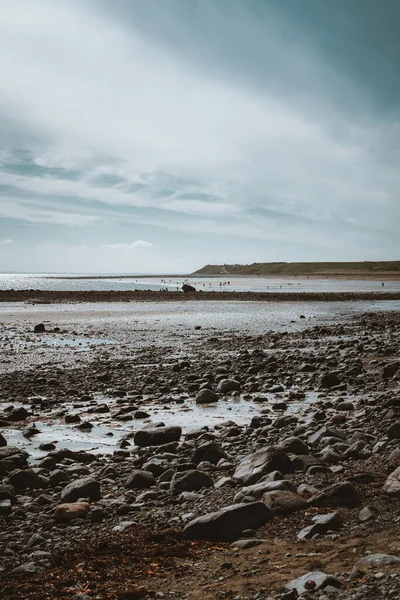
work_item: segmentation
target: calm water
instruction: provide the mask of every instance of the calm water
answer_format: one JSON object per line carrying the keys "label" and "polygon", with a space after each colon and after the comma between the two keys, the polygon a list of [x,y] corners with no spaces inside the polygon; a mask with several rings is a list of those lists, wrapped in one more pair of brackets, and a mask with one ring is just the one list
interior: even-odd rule
{"label": "calm water", "polygon": [[95,274],[80,275],[72,274],[55,275],[39,274],[0,274],[0,290],[21,289],[77,291],[92,290],[114,290],[118,291],[131,290],[155,290],[166,289],[174,291],[181,290],[183,282],[188,282],[199,290],[205,290],[227,292],[231,291],[296,292],[321,292],[400,291],[400,281],[385,281],[383,288],[381,280],[354,280],[290,278],[238,277],[226,278],[208,277],[204,278],[186,277],[163,278],[151,276],[147,277],[106,275],[93,279],[86,279],[81,277],[95,277]]}

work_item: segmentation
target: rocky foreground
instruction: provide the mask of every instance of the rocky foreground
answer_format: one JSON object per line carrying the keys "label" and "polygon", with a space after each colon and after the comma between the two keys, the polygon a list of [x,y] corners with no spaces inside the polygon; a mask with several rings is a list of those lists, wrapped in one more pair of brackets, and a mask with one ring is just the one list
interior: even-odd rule
{"label": "rocky foreground", "polygon": [[[399,598],[400,587],[400,313],[363,315],[343,325],[319,326],[300,332],[250,336],[208,333],[187,342],[185,359],[167,359],[163,348],[146,348],[134,360],[125,348],[56,366],[56,355],[40,365],[28,363],[0,375],[2,412],[0,419],[0,597],[6,599],[206,599],[363,599]],[[65,448],[54,441],[40,446],[41,458],[9,442],[9,432],[19,428],[27,441],[38,435],[37,421],[58,420],[72,429],[90,432],[97,419],[119,421],[125,428],[112,455]],[[198,429],[182,431],[179,411],[197,404],[235,402],[238,397],[257,404],[260,410],[243,425],[230,421]],[[173,425],[150,420],[150,413],[158,405],[175,412]],[[38,327],[35,335],[46,337],[45,327]]]}

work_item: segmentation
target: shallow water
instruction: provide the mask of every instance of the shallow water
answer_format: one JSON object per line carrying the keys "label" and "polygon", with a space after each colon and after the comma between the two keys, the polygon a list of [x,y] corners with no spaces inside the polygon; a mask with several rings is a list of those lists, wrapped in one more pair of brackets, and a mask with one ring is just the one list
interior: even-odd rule
{"label": "shallow water", "polygon": [[94,277],[93,274],[82,275],[70,274],[57,275],[47,274],[0,274],[0,290],[21,289],[76,291],[93,290],[100,291],[113,290],[117,291],[148,290],[163,290],[180,291],[182,286],[186,282],[200,290],[225,292],[234,291],[277,292],[345,292],[400,291],[400,281],[385,281],[382,287],[382,280],[333,279],[323,278],[317,279],[278,277],[224,277],[184,277],[164,278],[151,276],[138,278],[134,275],[121,277],[115,275],[103,276],[87,280],[83,277]]}

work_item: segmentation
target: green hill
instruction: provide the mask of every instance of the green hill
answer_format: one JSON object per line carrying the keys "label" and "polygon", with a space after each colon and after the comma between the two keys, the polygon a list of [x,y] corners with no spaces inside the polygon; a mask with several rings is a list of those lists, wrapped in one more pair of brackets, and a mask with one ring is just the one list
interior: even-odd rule
{"label": "green hill", "polygon": [[285,262],[255,263],[247,265],[242,265],[238,264],[232,265],[208,265],[194,272],[193,275],[230,275],[253,276],[329,276],[335,277],[342,276],[365,276],[363,277],[395,276],[400,277],[400,261],[368,261],[364,262],[297,262],[289,263]]}

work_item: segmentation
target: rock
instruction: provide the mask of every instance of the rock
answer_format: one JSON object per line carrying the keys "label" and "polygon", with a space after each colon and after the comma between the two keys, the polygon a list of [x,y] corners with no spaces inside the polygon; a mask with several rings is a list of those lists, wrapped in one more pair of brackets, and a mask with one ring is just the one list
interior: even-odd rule
{"label": "rock", "polygon": [[24,491],[28,489],[40,489],[48,487],[48,480],[32,471],[31,469],[26,469],[24,470],[14,470],[9,476],[9,483],[16,489],[20,491]]}
{"label": "rock", "polygon": [[374,567],[378,568],[386,566],[396,566],[400,565],[400,558],[396,556],[392,555],[376,553],[377,554],[371,554],[362,558],[358,561],[355,566]]}
{"label": "rock", "polygon": [[339,580],[332,576],[320,571],[313,571],[304,575],[289,582],[285,587],[290,590],[295,589],[299,595],[307,591],[314,591],[325,588],[328,586],[338,588],[342,585]]}
{"label": "rock", "polygon": [[133,470],[129,475],[125,483],[125,487],[129,489],[146,489],[154,485],[155,485],[155,478],[153,474],[149,471],[137,470]]}
{"label": "rock", "polygon": [[210,441],[202,444],[195,449],[192,459],[194,464],[198,465],[202,462],[209,462],[213,464],[213,465],[217,465],[220,460],[224,458],[228,458],[226,453],[215,441]]}
{"label": "rock", "polygon": [[293,472],[292,464],[289,458],[285,452],[279,448],[273,447],[267,447],[256,451],[245,457],[239,464],[234,473],[234,479],[243,485],[250,485],[257,482],[262,476],[272,471],[277,470],[284,474]]}
{"label": "rock", "polygon": [[359,515],[359,519],[361,522],[365,522],[371,520],[376,519],[379,513],[378,509],[374,507],[366,506],[360,511]]}
{"label": "rock", "polygon": [[235,540],[245,529],[254,529],[259,527],[266,523],[271,517],[271,513],[264,503],[260,502],[254,502],[235,505],[226,507],[218,511],[197,518],[187,524],[183,531],[186,538],[193,539],[228,542]]}
{"label": "rock", "polygon": [[310,498],[309,503],[310,505],[320,507],[330,507],[334,508],[339,507],[355,508],[361,504],[361,498],[356,488],[349,482],[339,482],[326,488],[314,496]]}
{"label": "rock", "polygon": [[190,293],[196,292],[196,288],[188,284],[183,284],[182,286],[182,290],[185,294]]}
{"label": "rock", "polygon": [[392,377],[396,374],[400,367],[400,362],[392,362],[387,364],[383,367],[382,374],[382,379],[388,379]]}
{"label": "rock", "polygon": [[203,488],[207,488],[213,486],[213,479],[207,474],[198,470],[189,470],[187,471],[179,472],[174,475],[171,482],[170,489],[172,495],[177,495],[184,491],[197,491]]}
{"label": "rock", "polygon": [[64,418],[66,424],[70,424],[79,423],[81,422],[81,419],[79,415],[77,414],[66,414]]}
{"label": "rock", "polygon": [[121,521],[119,524],[115,525],[112,529],[113,532],[122,532],[126,530],[131,528],[133,526],[137,525],[137,522],[135,521]]}
{"label": "rock", "polygon": [[240,383],[237,381],[233,379],[222,379],[218,384],[217,388],[217,392],[224,394],[231,393],[229,392],[240,390]]}
{"label": "rock", "polygon": [[312,520],[314,524],[307,527],[302,530],[298,535],[298,539],[311,539],[314,535],[319,534],[323,535],[328,531],[337,531],[342,527],[343,523],[341,516],[336,512],[327,514],[314,516]]}
{"label": "rock", "polygon": [[2,447],[7,446],[7,442],[5,437],[4,437],[2,433],[0,433],[0,447]]}
{"label": "rock", "polygon": [[341,384],[341,381],[338,376],[337,373],[331,372],[329,373],[325,373],[321,376],[320,381],[320,387],[324,389],[329,389],[336,386]]}
{"label": "rock", "polygon": [[7,420],[10,421],[21,421],[25,420],[28,416],[28,411],[23,407],[19,407],[11,410],[7,415]]}
{"label": "rock", "polygon": [[12,504],[10,499],[6,498],[2,499],[0,499],[0,516],[6,516],[10,514],[12,510]]}
{"label": "rock", "polygon": [[41,324],[36,324],[34,327],[34,333],[44,333],[45,331],[45,327],[44,323],[39,323]]}
{"label": "rock", "polygon": [[387,432],[387,434],[390,440],[396,439],[400,439],[400,422],[398,421],[397,421],[390,426]]}
{"label": "rock", "polygon": [[101,491],[100,484],[97,480],[90,476],[73,481],[64,488],[61,493],[61,500],[65,503],[71,503],[75,502],[81,498],[86,498],[91,501],[96,501],[101,499]]}
{"label": "rock", "polygon": [[239,492],[235,497],[235,501],[242,501],[244,497],[251,497],[255,499],[260,499],[264,493],[271,491],[277,490],[284,491],[296,492],[296,486],[291,482],[287,480],[283,480],[271,481],[260,481],[257,483],[250,486],[244,487]]}
{"label": "rock", "polygon": [[144,429],[137,431],[134,436],[134,442],[138,447],[159,446],[180,440],[182,431],[180,426],[171,426],[169,427],[159,427]]}
{"label": "rock", "polygon": [[218,395],[210,389],[204,388],[197,393],[195,400],[196,404],[206,404],[218,402]]}
{"label": "rock", "polygon": [[256,547],[265,543],[265,540],[259,539],[253,538],[255,539],[241,539],[236,541],[231,544],[233,548],[243,549],[249,549],[255,547]]}
{"label": "rock", "polygon": [[85,502],[75,502],[73,503],[66,503],[58,505],[55,509],[54,516],[55,520],[59,522],[69,522],[75,519],[85,519],[90,509],[89,503]]}
{"label": "rock", "polygon": [[70,481],[70,478],[68,474],[64,471],[60,469],[55,469],[51,472],[50,477],[50,483],[52,487],[55,487],[61,483],[65,483]]}
{"label": "rock", "polygon": [[262,501],[271,511],[272,515],[280,515],[289,514],[293,512],[307,508],[308,504],[301,496],[290,491],[272,490],[274,491],[269,491],[263,494]]}
{"label": "rock", "polygon": [[32,562],[28,562],[11,570],[11,574],[15,575],[32,576],[34,575],[42,569],[40,566]]}
{"label": "rock", "polygon": [[279,444],[279,448],[281,448],[284,452],[299,455],[306,455],[309,453],[309,449],[307,445],[300,439],[296,437],[289,437]]}
{"label": "rock", "polygon": [[400,497],[400,466],[388,476],[383,487],[383,492],[391,496],[396,497]]}

